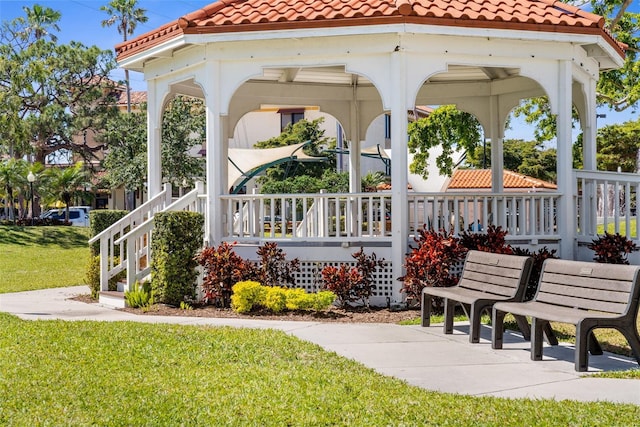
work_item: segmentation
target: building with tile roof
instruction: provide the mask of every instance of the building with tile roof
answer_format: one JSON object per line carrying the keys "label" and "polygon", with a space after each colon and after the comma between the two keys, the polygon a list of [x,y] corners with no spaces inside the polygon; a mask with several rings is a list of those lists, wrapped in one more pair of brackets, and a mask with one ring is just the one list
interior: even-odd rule
{"label": "building with tile roof", "polygon": [[[492,191],[492,184],[491,180],[492,176],[490,169],[456,169],[444,187],[442,191],[469,191],[473,190],[480,191]],[[527,192],[534,191],[557,191],[557,185],[553,183],[528,176],[507,170],[503,170],[503,181],[504,189],[510,191],[523,191]]]}
{"label": "building with tile roof", "polygon": [[[407,121],[416,104],[430,106],[452,104],[478,118],[491,145],[491,205],[498,225],[510,226],[509,232],[534,248],[541,242],[553,246],[564,259],[578,257],[577,239],[588,239],[587,230],[595,230],[595,219],[588,212],[576,213],[576,209],[590,209],[589,194],[574,188],[594,189],[586,181],[598,178],[594,173],[583,179],[572,168],[572,107],[577,110],[583,135],[583,164],[586,171],[595,173],[596,87],[600,72],[622,66],[625,47],[605,31],[603,18],[555,0],[220,0],[116,46],[119,66],[144,73],[148,88],[149,150],[148,188],[151,200],[160,200],[163,194],[160,160],[160,119],[166,100],[178,94],[201,97],[207,105],[207,177],[198,199],[205,214],[205,240],[211,245],[224,241],[242,241],[243,256],[255,256],[253,248],[267,238],[288,246],[287,253],[312,263],[350,261],[351,245],[362,245],[388,260],[389,269],[376,297],[394,302],[401,300],[400,283],[391,278],[402,276],[404,256],[418,222],[444,215],[448,209],[463,209],[470,201],[451,204],[447,194],[408,194]],[[349,146],[350,199],[310,194],[305,200],[282,195],[280,199],[259,195],[230,196],[226,170],[229,141],[243,116],[267,104],[292,108],[311,105],[338,119]],[[545,95],[556,118],[558,191],[543,199],[530,196],[529,208],[539,207],[527,225],[506,222],[504,212],[525,209],[506,205],[523,199],[508,196],[505,186],[502,145],[506,118],[523,99]],[[372,125],[380,115],[389,115],[389,146],[393,153],[391,172],[392,190],[380,199],[363,199],[359,192],[361,145]],[[285,231],[291,226],[291,235],[261,235],[262,220],[276,216],[275,208],[292,222],[280,224]],[[380,229],[372,230],[369,219],[379,216],[384,206],[391,213],[389,228],[383,220]],[[234,209],[248,226],[236,234]],[[352,207],[358,199],[364,212]],[[584,201],[577,207],[576,200],[584,195]]]}

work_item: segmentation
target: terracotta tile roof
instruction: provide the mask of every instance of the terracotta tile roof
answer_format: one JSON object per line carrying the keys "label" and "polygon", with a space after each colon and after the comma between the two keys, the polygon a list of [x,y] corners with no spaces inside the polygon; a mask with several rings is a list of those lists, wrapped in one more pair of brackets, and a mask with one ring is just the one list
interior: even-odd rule
{"label": "terracotta tile roof", "polygon": [[[453,189],[460,190],[483,189],[491,189],[491,169],[457,169],[454,172],[447,187],[448,190]],[[504,189],[537,189],[556,190],[558,185],[514,172],[507,170],[503,170]]]}
{"label": "terracotta tile roof", "polygon": [[555,0],[219,0],[150,32],[116,46],[116,52],[119,60],[185,34],[200,34],[346,26],[404,23],[466,27],[591,34],[603,35],[622,57],[625,45],[616,42],[604,29],[604,18]]}
{"label": "terracotta tile roof", "polygon": [[[147,91],[130,91],[131,105],[139,105],[147,101]],[[117,105],[122,105],[126,106],[127,102],[126,89],[121,92],[118,95]]]}

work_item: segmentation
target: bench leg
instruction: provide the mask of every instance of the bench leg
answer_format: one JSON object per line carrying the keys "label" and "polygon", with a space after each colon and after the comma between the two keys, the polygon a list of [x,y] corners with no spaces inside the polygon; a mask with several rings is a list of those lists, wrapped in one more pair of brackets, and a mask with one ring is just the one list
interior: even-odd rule
{"label": "bench leg", "polygon": [[432,301],[431,295],[428,294],[423,291],[422,293],[421,316],[421,326],[426,327],[430,326],[431,307]]}
{"label": "bench leg", "polygon": [[640,339],[638,335],[637,330],[635,325],[630,325],[628,329],[626,328],[617,328],[623,335],[627,340],[632,350],[634,356],[638,364],[640,365]]}
{"label": "bench leg", "polygon": [[519,328],[522,333],[523,337],[525,341],[530,341],[531,337],[531,329],[527,320],[525,316],[519,315],[515,315],[516,314],[513,315]]}
{"label": "bench leg", "polygon": [[531,323],[531,360],[538,361],[542,360],[543,356],[543,333],[545,325],[549,323],[547,321],[535,318],[532,318]]}
{"label": "bench leg", "polygon": [[503,349],[503,334],[504,318],[506,313],[495,309],[494,306],[492,313],[492,333],[491,331],[492,339],[492,349]]}
{"label": "bench leg", "polygon": [[488,307],[484,304],[475,303],[477,304],[472,304],[469,310],[470,319],[470,328],[469,339],[470,343],[479,343],[480,334],[481,326],[481,320],[482,312]]}
{"label": "bench leg", "polygon": [[575,358],[575,370],[579,372],[583,372],[588,370],[588,355],[589,335],[592,333],[590,325],[586,325],[580,322],[576,325],[576,329]]}
{"label": "bench leg", "polygon": [[444,334],[453,334],[453,321],[455,309],[457,302],[446,297],[444,300],[444,329],[443,327]]}
{"label": "bench leg", "polygon": [[551,327],[549,322],[546,322],[545,326],[544,327],[544,334],[546,338],[548,343],[551,345],[558,345],[558,341],[552,328]]}
{"label": "bench leg", "polygon": [[600,345],[592,330],[589,334],[589,338],[588,349],[590,354],[593,355],[602,355],[603,353],[602,347]]}

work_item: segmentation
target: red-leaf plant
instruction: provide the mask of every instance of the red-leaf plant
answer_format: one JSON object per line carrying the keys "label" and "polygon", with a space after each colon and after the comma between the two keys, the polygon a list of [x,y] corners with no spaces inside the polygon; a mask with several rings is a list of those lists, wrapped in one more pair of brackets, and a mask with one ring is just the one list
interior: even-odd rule
{"label": "red-leaf plant", "polygon": [[595,252],[594,261],[599,263],[622,264],[629,264],[627,256],[631,253],[640,249],[636,244],[625,236],[623,236],[618,233],[612,234],[605,232],[605,234],[592,241],[587,247]]}
{"label": "red-leaf plant", "polygon": [[429,230],[424,227],[418,230],[418,236],[413,238],[417,245],[410,247],[410,251],[405,258],[405,265],[406,275],[397,279],[403,282],[402,291],[407,294],[407,303],[412,306],[421,304],[422,289],[427,286],[447,287],[456,285],[459,279],[459,273],[453,271],[452,267],[462,262],[467,252],[466,248],[461,245],[458,238],[444,230],[439,231]]}
{"label": "red-leaf plant", "polygon": [[376,253],[367,256],[361,246],[360,250],[351,255],[356,261],[355,267],[350,267],[346,264],[341,264],[339,268],[332,266],[325,266],[321,272],[325,289],[329,290],[335,293],[341,306],[345,307],[351,302],[357,302],[359,301],[367,307],[369,307],[369,299],[375,290],[374,277],[376,270],[384,267],[385,261],[383,258],[377,259]]}
{"label": "red-leaf plant", "polygon": [[204,277],[202,285],[202,289],[204,294],[204,302],[218,305],[224,307],[229,307],[232,293],[232,286],[236,283],[256,276],[254,264],[242,258],[233,251],[234,244],[230,244],[226,242],[222,242],[218,247],[210,247],[203,249],[196,258],[199,264],[204,267]]}

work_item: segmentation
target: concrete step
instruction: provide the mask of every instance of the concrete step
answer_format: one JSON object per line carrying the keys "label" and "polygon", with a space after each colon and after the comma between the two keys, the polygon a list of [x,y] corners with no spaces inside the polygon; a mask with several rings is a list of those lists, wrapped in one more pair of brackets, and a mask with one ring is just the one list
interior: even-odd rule
{"label": "concrete step", "polygon": [[112,291],[101,291],[99,295],[99,303],[105,306],[112,308],[126,308],[126,301],[124,297],[124,292]]}

